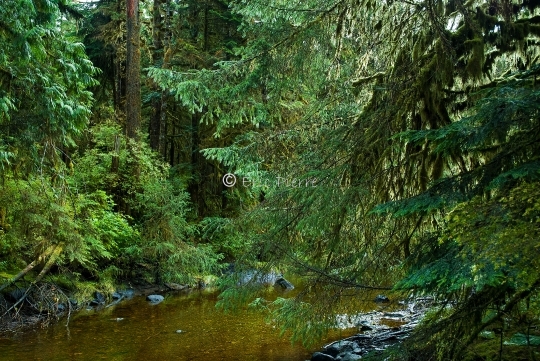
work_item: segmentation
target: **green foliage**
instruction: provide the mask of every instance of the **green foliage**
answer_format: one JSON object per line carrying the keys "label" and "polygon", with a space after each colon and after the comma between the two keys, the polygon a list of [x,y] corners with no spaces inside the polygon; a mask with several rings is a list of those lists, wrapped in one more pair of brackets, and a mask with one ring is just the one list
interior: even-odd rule
{"label": "green foliage", "polygon": [[230,218],[212,217],[208,217],[200,221],[197,226],[199,235],[202,241],[211,245],[219,254],[223,254],[227,259],[232,260],[236,259],[242,252],[246,245],[246,241],[234,226],[233,222]]}
{"label": "green foliage", "polygon": [[79,134],[84,128],[90,114],[92,95],[87,89],[97,84],[92,77],[98,71],[86,57],[84,46],[71,36],[65,36],[59,25],[63,21],[58,4],[50,1],[10,0],[0,9],[0,20],[2,24],[0,31],[0,47],[4,50],[0,59],[0,120],[3,134],[10,136],[3,137],[3,147],[9,147],[10,151],[17,149],[19,159],[24,159],[23,152],[34,143],[58,142],[62,144],[73,144],[73,136]]}
{"label": "green foliage", "polygon": [[[194,243],[196,228],[187,221],[190,208],[189,195],[174,182],[169,179],[169,167],[163,162],[144,143],[135,143],[126,140],[118,126],[111,123],[106,122],[90,129],[93,146],[74,159],[76,165],[72,179],[72,187],[81,191],[107,192],[116,202],[120,211],[131,213],[130,223],[115,224],[118,219],[106,217],[101,218],[98,224],[104,233],[110,235],[120,257],[116,265],[124,269],[132,267],[137,264],[152,265],[152,271],[148,275],[154,282],[174,281],[194,283],[196,279],[216,271],[218,261],[222,258],[209,245]],[[119,169],[111,172],[112,166],[116,160]]]}
{"label": "green foliage", "polygon": [[335,325],[335,320],[328,313],[314,307],[312,303],[303,302],[295,299],[278,298],[273,304],[275,308],[272,314],[273,320],[280,326],[282,336],[287,330],[292,330],[291,341],[302,343],[306,346],[312,346],[325,335],[328,329]]}
{"label": "green foliage", "polygon": [[[343,293],[397,283],[396,288],[413,293],[432,293],[455,303],[429,320],[410,347],[424,353],[419,358],[459,359],[482,330],[520,308],[527,297],[537,296],[537,228],[535,194],[538,183],[538,60],[537,36],[529,25],[537,21],[538,5],[507,7],[480,2],[427,4],[423,6],[406,2],[378,3],[370,1],[329,3],[318,1],[284,3],[255,1],[233,3],[233,9],[241,16],[246,45],[237,52],[242,59],[218,63],[213,70],[179,72],[172,69],[149,69],[150,77],[194,109],[207,109],[201,120],[218,123],[214,135],[228,137],[227,130],[242,124],[245,129],[229,146],[209,147],[202,153],[238,176],[258,180],[258,185],[230,190],[245,208],[235,225],[249,246],[237,262],[248,267],[285,267],[311,279],[308,295],[318,283],[329,287],[327,296],[305,300],[307,307],[290,307],[282,323],[300,333],[309,326],[294,319],[325,302],[327,314],[335,311]],[[231,302],[249,302],[249,291],[230,285],[223,297]],[[290,186],[311,178],[316,179],[316,187]],[[273,183],[278,177],[297,181],[285,185]]]}
{"label": "green foliage", "polygon": [[391,212],[397,216],[404,216],[412,213],[429,212],[445,207],[451,207],[476,195],[482,194],[489,188],[494,189],[512,186],[518,179],[537,180],[540,175],[538,171],[538,153],[536,128],[537,124],[535,117],[539,110],[539,91],[533,86],[536,75],[540,70],[537,66],[530,70],[509,75],[504,83],[496,88],[482,93],[482,99],[474,110],[474,114],[470,115],[441,128],[417,131],[411,130],[399,134],[399,138],[411,145],[429,148],[435,154],[446,157],[451,157],[458,154],[462,157],[479,162],[478,166],[457,176],[448,176],[433,183],[429,190],[404,201],[392,202],[375,207],[376,212]]}
{"label": "green foliage", "polygon": [[52,245],[63,245],[64,252],[58,264],[69,265],[73,271],[97,272],[101,262],[117,257],[119,253],[119,245],[133,237],[133,232],[121,215],[112,212],[112,201],[101,191],[89,194],[67,194],[61,192],[42,179],[30,179],[26,181],[18,180],[5,180],[2,194],[2,204],[8,209],[6,222],[10,226],[2,235],[2,257],[6,257],[12,261],[30,259],[39,255]]}
{"label": "green foliage", "polygon": [[[82,45],[68,33],[74,27],[60,14],[69,4],[36,0],[12,0],[0,10],[0,162],[3,176],[0,257],[26,263],[57,245],[64,250],[57,263],[77,274],[94,277],[108,287],[131,268],[147,269],[146,278],[192,282],[216,270],[223,255],[241,270],[286,270],[306,277],[307,289],[297,298],[266,301],[264,289],[232,277],[223,281],[222,308],[233,309],[249,304],[265,311],[297,340],[310,343],[334,325],[335,314],[367,289],[394,289],[415,294],[433,294],[448,303],[432,313],[405,346],[410,359],[463,359],[476,349],[478,334],[496,327],[526,334],[521,328],[538,326],[539,251],[540,184],[538,2],[517,3],[444,1],[436,3],[313,0],[292,2],[257,0],[228,2],[167,2],[158,9],[151,28],[143,27],[148,80],[142,96],[151,108],[152,147],[170,161],[172,169],[142,141],[127,141],[120,126],[122,97],[123,31],[117,29],[123,18],[109,4],[94,13],[85,28],[93,59],[104,69],[104,80],[111,79],[115,102],[101,102],[94,126],[86,129],[97,71],[86,57]],[[227,190],[218,181],[225,172],[233,172],[241,182]],[[495,340],[484,340],[491,348]]]}
{"label": "green foliage", "polygon": [[185,191],[175,190],[170,182],[164,181],[159,182],[155,180],[144,185],[141,193],[137,193],[135,206],[143,215],[140,225],[141,241],[136,246],[141,255],[157,261],[158,271],[165,281],[177,281],[194,283],[196,278],[217,271],[217,262],[221,259],[220,255],[216,254],[210,246],[202,244],[197,245],[193,243],[195,227],[187,223],[187,213],[189,209],[189,196]]}
{"label": "green foliage", "polygon": [[409,274],[395,286],[401,289],[412,289],[443,294],[451,294],[467,289],[473,289],[478,292],[491,287],[510,286],[515,290],[528,289],[537,281],[536,275],[527,271],[539,267],[536,255],[540,246],[536,241],[540,229],[537,224],[540,216],[538,201],[538,183],[524,184],[514,188],[507,196],[493,198],[487,201],[479,197],[458,206],[449,214],[447,227],[437,246],[427,244],[419,253]]}

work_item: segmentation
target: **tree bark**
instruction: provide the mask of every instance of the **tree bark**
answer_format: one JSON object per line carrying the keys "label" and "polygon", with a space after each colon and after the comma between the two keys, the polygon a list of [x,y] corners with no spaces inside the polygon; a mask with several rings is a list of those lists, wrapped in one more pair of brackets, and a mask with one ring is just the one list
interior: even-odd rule
{"label": "tree bark", "polygon": [[126,133],[129,138],[133,139],[137,139],[141,121],[141,106],[140,71],[140,26],[138,16],[139,4],[139,0],[127,0],[127,44],[126,67]]}

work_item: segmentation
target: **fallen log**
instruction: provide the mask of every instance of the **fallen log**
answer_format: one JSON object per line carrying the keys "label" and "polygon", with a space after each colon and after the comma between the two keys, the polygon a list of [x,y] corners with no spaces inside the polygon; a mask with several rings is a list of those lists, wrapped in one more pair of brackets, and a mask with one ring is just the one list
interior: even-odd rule
{"label": "fallen log", "polygon": [[[35,286],[45,275],[51,268],[55,262],[58,258],[63,249],[64,245],[65,244],[61,243],[53,247],[51,254],[45,266],[41,271],[36,278],[26,290],[19,300],[14,304],[6,311],[4,313],[0,318],[6,315],[14,309],[25,300],[33,286]],[[7,283],[12,283],[16,281],[18,277],[15,277],[12,282]],[[29,267],[27,266],[25,269]]]}
{"label": "fallen log", "polygon": [[56,250],[57,246],[58,245],[54,245],[49,247],[36,259],[30,263],[14,277],[10,279],[0,286],[0,291],[1,291],[12,284],[16,282],[23,277],[29,272],[37,265],[42,262],[43,259],[48,256]]}

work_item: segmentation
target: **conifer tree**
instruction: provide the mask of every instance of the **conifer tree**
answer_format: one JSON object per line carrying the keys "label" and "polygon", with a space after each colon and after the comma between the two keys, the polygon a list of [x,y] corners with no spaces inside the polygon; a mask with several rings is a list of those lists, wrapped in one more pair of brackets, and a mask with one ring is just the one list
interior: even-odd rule
{"label": "conifer tree", "polygon": [[[486,250],[498,247],[493,239],[483,238],[484,246],[458,240],[460,224],[471,230],[474,217],[449,220],[449,213],[470,207],[485,215],[478,225],[490,230],[505,217],[491,209],[500,208],[510,217],[513,206],[534,213],[535,204],[506,203],[508,198],[519,199],[537,179],[538,133],[535,80],[538,69],[538,4],[529,3],[449,1],[421,2],[340,1],[330,4],[323,1],[293,2],[263,1],[235,2],[232,9],[242,16],[247,45],[242,50],[242,60],[222,62],[219,69],[189,74],[152,69],[153,79],[188,102],[207,107],[203,120],[217,122],[217,134],[238,125],[252,124],[229,147],[204,149],[204,155],[220,162],[238,175],[261,180],[251,191],[254,200],[263,195],[264,201],[245,213],[237,223],[251,246],[243,261],[250,268],[258,265],[287,267],[312,279],[314,289],[323,288],[328,296],[276,302],[276,316],[285,327],[295,328],[297,339],[314,335],[317,324],[309,323],[311,335],[293,318],[311,313],[323,329],[332,324],[332,317],[348,299],[344,294],[391,287],[409,292],[432,292],[457,302],[455,312],[433,320],[418,345],[424,345],[424,358],[444,354],[458,360],[483,327],[501,320],[502,315],[523,306],[523,299],[539,292],[536,279],[509,277],[522,268],[534,273],[534,261],[510,265]],[[487,324],[474,327],[463,319],[477,321],[495,305],[504,305]],[[233,280],[223,299],[247,300],[245,289],[235,289]],[[316,179],[317,187],[290,187]],[[288,188],[267,180],[290,179]],[[523,241],[536,247],[535,231]],[[468,282],[472,279],[490,280],[488,284]],[[448,265],[463,266],[458,273]],[[477,260],[470,263],[463,260],[470,256]],[[465,329],[463,339],[454,337]]]}

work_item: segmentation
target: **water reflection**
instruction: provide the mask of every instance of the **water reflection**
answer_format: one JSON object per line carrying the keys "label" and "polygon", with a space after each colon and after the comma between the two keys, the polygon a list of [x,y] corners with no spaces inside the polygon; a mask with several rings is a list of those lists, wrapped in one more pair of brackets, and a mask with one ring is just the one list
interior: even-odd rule
{"label": "water reflection", "polygon": [[[138,360],[145,361],[182,360],[297,361],[309,359],[313,350],[307,350],[300,345],[292,345],[288,339],[279,337],[279,332],[271,325],[266,324],[260,315],[248,312],[232,315],[225,314],[216,309],[217,292],[205,291],[167,297],[161,304],[152,306],[142,297],[137,297],[111,308],[97,312],[91,311],[80,313],[70,323],[68,331],[62,323],[46,329],[28,332],[13,339],[0,339],[0,360]],[[354,333],[343,331],[343,336]]]}

